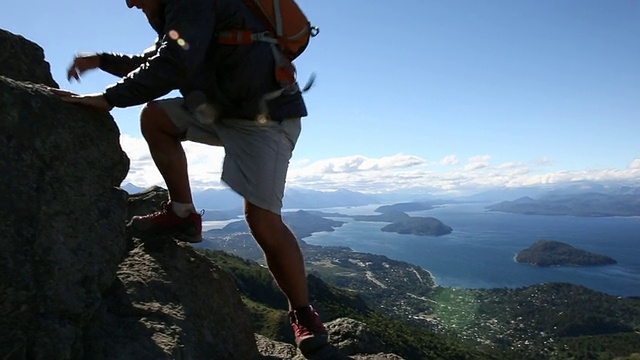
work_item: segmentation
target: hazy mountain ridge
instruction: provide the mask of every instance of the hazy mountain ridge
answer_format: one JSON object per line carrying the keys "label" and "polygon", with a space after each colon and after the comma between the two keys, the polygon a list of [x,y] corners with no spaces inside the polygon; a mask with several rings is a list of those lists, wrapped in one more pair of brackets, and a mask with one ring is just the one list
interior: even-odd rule
{"label": "hazy mountain ridge", "polygon": [[[635,214],[640,212],[640,186],[626,183],[627,182],[585,182],[516,188],[499,188],[483,191],[473,195],[457,196],[431,196],[427,197],[423,194],[412,194],[404,192],[377,194],[369,194],[346,190],[332,191],[318,191],[306,189],[286,188],[283,209],[301,209],[305,210],[336,207],[346,207],[382,204],[376,211],[383,212],[389,210],[410,211],[420,211],[447,204],[489,202],[489,210],[522,213],[526,211],[534,211],[550,215],[571,215],[575,213],[585,213],[578,216],[617,216],[612,214]],[[242,215],[242,199],[230,189],[208,189],[193,192],[196,207],[210,210],[222,210],[231,214]],[[136,193],[144,189],[129,183],[121,185],[123,189],[130,193]],[[589,206],[582,211],[577,210],[577,206]],[[523,204],[530,204],[531,208],[525,208]],[[404,199],[391,202],[388,199]]]}
{"label": "hazy mountain ridge", "polygon": [[434,204],[431,202],[420,202],[416,202],[398,203],[390,205],[386,205],[378,207],[375,211],[381,213],[385,213],[389,211],[395,211],[406,212],[417,211],[430,210],[434,208]]}
{"label": "hazy mountain ridge", "polygon": [[525,197],[539,198],[548,195],[571,195],[589,193],[599,193],[613,195],[640,194],[640,182],[620,181],[609,181],[580,181],[552,184],[536,185],[523,187],[495,188],[479,192],[475,194],[456,197],[459,201],[482,202],[491,202],[510,201],[514,199]]}
{"label": "hazy mountain ridge", "polygon": [[[543,196],[538,199],[533,199],[529,197],[520,198],[513,201],[505,201],[500,203],[487,206],[487,210],[529,215],[564,215],[590,217],[627,216],[640,216],[640,194],[610,194],[587,192],[589,193],[571,194],[558,194],[554,193]],[[633,192],[636,190],[629,190]]]}

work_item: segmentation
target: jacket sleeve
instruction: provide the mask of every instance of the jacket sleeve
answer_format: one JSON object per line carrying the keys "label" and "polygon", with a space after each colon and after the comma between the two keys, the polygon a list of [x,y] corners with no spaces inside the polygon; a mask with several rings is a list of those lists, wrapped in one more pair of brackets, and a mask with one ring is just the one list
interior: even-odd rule
{"label": "jacket sleeve", "polygon": [[214,2],[209,0],[166,0],[164,33],[158,44],[156,53],[114,85],[109,86],[104,93],[105,99],[112,105],[118,107],[126,107],[143,104],[167,94],[172,90],[180,88],[197,70],[203,66],[206,55],[213,37],[215,27]]}
{"label": "jacket sleeve", "polygon": [[155,44],[155,45],[147,49],[141,55],[130,55],[111,53],[100,53],[100,69],[108,73],[122,78],[132,71],[138,68],[156,53],[160,41],[158,39]]}

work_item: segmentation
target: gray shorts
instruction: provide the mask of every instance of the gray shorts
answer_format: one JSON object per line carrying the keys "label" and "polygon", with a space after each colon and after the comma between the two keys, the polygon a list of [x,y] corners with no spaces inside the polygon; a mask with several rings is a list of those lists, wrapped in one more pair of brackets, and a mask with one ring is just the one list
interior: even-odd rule
{"label": "gray shorts", "polygon": [[286,177],[290,159],[301,130],[301,118],[287,119],[281,122],[269,121],[262,123],[253,120],[237,119],[217,119],[213,124],[203,124],[185,107],[183,98],[173,98],[156,101],[165,111],[180,131],[185,133],[184,140],[224,147],[225,153],[221,179],[232,189],[252,204],[277,214],[281,213]]}

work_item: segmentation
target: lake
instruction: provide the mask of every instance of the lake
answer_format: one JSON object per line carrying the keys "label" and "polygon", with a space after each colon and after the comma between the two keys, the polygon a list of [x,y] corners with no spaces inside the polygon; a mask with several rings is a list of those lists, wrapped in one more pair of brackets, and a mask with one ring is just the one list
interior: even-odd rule
{"label": "lake", "polygon": [[[457,204],[444,206],[430,210],[407,213],[413,216],[433,216],[454,229],[451,234],[438,237],[426,237],[383,232],[379,229],[388,223],[355,221],[349,218],[332,218],[348,222],[333,232],[320,232],[304,239],[308,244],[331,246],[347,246],[355,251],[372,253],[418,265],[431,272],[440,286],[460,288],[513,288],[549,282],[569,282],[614,295],[625,296],[640,296],[640,217],[626,218],[621,217],[593,218],[562,216],[519,215],[484,211],[484,204]],[[612,257],[619,263],[614,265],[594,267],[560,267],[540,268],[514,262],[515,253],[528,247],[540,239],[560,241],[581,249]],[[357,207],[322,209],[322,211],[353,215],[375,214],[374,209],[381,205]]]}

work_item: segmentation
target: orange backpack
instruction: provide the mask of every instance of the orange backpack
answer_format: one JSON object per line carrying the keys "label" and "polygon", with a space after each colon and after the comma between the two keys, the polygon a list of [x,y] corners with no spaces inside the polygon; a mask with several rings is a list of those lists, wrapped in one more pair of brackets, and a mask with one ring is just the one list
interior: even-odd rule
{"label": "orange backpack", "polygon": [[306,48],[310,39],[319,33],[319,29],[311,25],[306,17],[294,0],[242,0],[260,20],[266,28],[266,32],[256,33],[250,30],[233,30],[223,31],[218,34],[218,43],[228,45],[244,45],[259,41],[271,43],[276,61],[276,67],[275,72],[277,81],[284,87],[292,85],[295,81],[295,69],[292,63]]}

